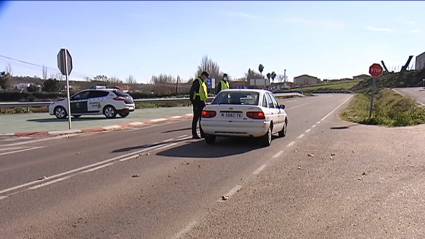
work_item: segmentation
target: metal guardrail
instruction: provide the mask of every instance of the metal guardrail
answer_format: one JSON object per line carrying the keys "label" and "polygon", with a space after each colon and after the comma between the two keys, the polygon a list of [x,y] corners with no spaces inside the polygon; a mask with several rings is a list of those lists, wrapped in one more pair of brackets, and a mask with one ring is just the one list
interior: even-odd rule
{"label": "metal guardrail", "polygon": [[[0,108],[6,108],[25,107],[45,107],[50,105],[53,101],[51,102],[0,102]],[[133,101],[136,103],[157,103],[168,102],[185,101],[189,101],[189,98],[155,98],[153,99],[134,99]],[[302,94],[296,93],[278,93],[274,95],[278,97],[281,95],[292,96],[303,96]],[[207,102],[211,102],[214,98],[215,97],[208,97]]]}

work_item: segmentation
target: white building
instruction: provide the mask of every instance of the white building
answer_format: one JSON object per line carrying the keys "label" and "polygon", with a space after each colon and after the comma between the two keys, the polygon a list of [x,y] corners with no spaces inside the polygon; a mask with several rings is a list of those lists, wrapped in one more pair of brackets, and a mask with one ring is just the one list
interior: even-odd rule
{"label": "white building", "polygon": [[417,56],[416,57],[415,66],[415,70],[419,71],[425,68],[425,52]]}
{"label": "white building", "polygon": [[16,90],[25,90],[32,84],[28,83],[17,83],[19,84],[15,84],[13,88]]}
{"label": "white building", "polygon": [[294,77],[294,83],[300,86],[315,85],[319,83],[320,83],[320,79],[316,77],[305,74],[300,76]]}

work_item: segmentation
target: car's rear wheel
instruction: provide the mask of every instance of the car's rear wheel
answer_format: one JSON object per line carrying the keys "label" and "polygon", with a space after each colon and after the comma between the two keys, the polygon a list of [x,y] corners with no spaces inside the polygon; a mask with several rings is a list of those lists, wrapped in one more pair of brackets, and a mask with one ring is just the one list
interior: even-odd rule
{"label": "car's rear wheel", "polygon": [[106,106],[103,111],[103,113],[106,117],[107,118],[115,118],[117,114],[116,109],[112,106]]}
{"label": "car's rear wheel", "polygon": [[271,145],[272,137],[272,130],[269,126],[267,133],[263,136],[260,139],[261,144],[266,147],[270,146]]}
{"label": "car's rear wheel", "polygon": [[130,113],[128,112],[124,113],[119,113],[120,117],[124,118],[128,116]]}
{"label": "car's rear wheel", "polygon": [[205,140],[207,144],[214,144],[216,140],[216,136],[214,135],[205,135]]}
{"label": "car's rear wheel", "polygon": [[67,117],[67,113],[64,107],[60,106],[59,106],[55,108],[54,111],[54,115],[59,119],[63,119]]}
{"label": "car's rear wheel", "polygon": [[279,130],[279,134],[278,132],[279,137],[285,137],[287,133],[287,122],[285,121],[283,128],[280,132]]}

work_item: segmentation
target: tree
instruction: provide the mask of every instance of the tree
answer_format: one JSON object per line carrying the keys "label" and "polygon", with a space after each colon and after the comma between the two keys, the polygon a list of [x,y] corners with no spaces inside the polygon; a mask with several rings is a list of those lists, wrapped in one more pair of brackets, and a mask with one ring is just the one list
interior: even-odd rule
{"label": "tree", "polygon": [[249,68],[247,73],[245,73],[245,77],[248,82],[252,79],[263,79],[264,77],[259,73],[253,70],[250,69]]}
{"label": "tree", "polygon": [[209,73],[210,77],[210,78],[214,78],[217,80],[221,78],[223,74],[223,72],[221,72],[218,63],[214,62],[211,58],[210,60],[206,54],[202,59],[200,65],[199,65],[196,73],[195,78],[199,76],[203,72],[201,71],[206,71]]}
{"label": "tree", "polygon": [[174,84],[176,83],[176,79],[171,75],[161,74],[158,76],[152,76],[151,79],[151,83],[154,84]]}
{"label": "tree", "polygon": [[36,85],[30,84],[32,85],[28,86],[26,90],[29,92],[38,92],[39,90],[39,89]]}
{"label": "tree", "polygon": [[114,76],[106,80],[107,83],[116,84],[121,84],[123,83],[118,77]]}
{"label": "tree", "polygon": [[61,88],[61,86],[58,80],[50,78],[50,79],[45,80],[43,83],[43,88],[42,86],[43,91],[48,92],[58,92]]}
{"label": "tree", "polygon": [[273,82],[276,77],[277,75],[274,70],[270,75],[270,76],[272,80]]}
{"label": "tree", "polygon": [[136,84],[137,82],[132,75],[128,75],[130,76],[126,79],[126,83],[132,85],[132,84]]}
{"label": "tree", "polygon": [[99,81],[105,81],[109,78],[107,76],[103,75],[98,75],[94,77],[94,80]]}
{"label": "tree", "polygon": [[64,80],[64,75],[61,74],[63,73],[57,73],[55,77],[51,77],[51,78],[56,79],[60,81]]}
{"label": "tree", "polygon": [[10,75],[5,71],[4,71],[0,73],[0,88],[4,90],[6,90],[7,89],[9,85],[9,81]]}
{"label": "tree", "polygon": [[12,77],[13,73],[13,71],[10,63],[8,61],[5,72],[7,73],[9,77]]}
{"label": "tree", "polygon": [[42,67],[42,77],[43,79],[47,79],[48,73],[47,68],[44,64]]}

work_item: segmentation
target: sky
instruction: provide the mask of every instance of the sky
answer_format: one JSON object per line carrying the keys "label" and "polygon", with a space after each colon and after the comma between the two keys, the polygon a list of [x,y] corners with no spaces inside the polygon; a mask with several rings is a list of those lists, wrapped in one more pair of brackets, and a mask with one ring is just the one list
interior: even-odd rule
{"label": "sky", "polygon": [[205,2],[187,1],[89,1],[47,1],[43,2],[27,1],[12,1],[0,4],[0,71],[4,70],[9,62],[14,75],[42,76],[42,65],[48,66],[48,75],[57,73],[57,54],[61,48],[68,48],[73,58],[73,70],[69,79],[81,79],[98,75],[115,76],[124,80],[131,74],[139,83],[147,83],[153,75],[166,74],[182,77],[183,81],[193,77],[203,56],[207,56],[219,64],[221,70],[234,78],[243,77],[249,68],[257,70],[260,63],[264,65],[264,73],[273,71],[282,75],[285,69],[290,82],[296,75],[308,74],[324,79],[338,79],[367,73],[371,64],[383,60],[390,70],[403,66],[409,55],[418,55],[425,51],[425,20],[423,13],[425,2],[385,1],[372,2],[364,1],[355,2],[257,1],[209,1]]}

